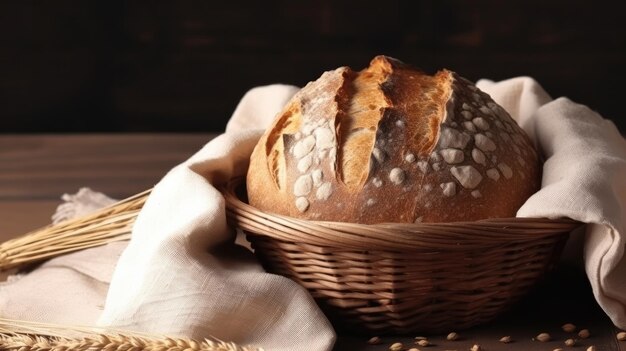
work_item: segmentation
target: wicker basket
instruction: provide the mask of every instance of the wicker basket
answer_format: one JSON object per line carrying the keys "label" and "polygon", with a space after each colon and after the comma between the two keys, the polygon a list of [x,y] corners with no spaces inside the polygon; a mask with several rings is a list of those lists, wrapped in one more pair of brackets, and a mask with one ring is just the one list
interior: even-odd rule
{"label": "wicker basket", "polygon": [[429,224],[384,224],[370,225],[302,220],[263,212],[247,204],[242,179],[232,181],[224,191],[230,224],[245,232],[266,270],[291,278],[309,290],[337,329],[381,334],[436,333],[465,329],[491,320],[506,310],[532,287],[544,273],[550,270],[558,258],[569,232],[581,224],[569,219],[555,220],[528,218],[513,218],[466,222]]}

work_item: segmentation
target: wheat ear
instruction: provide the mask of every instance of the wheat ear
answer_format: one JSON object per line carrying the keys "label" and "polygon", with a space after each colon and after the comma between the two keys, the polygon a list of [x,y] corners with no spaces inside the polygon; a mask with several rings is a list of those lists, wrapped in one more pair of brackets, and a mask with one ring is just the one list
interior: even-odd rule
{"label": "wheat ear", "polygon": [[98,350],[107,351],[225,351],[244,351],[261,350],[245,347],[241,347],[231,342],[215,341],[206,339],[203,341],[198,341],[190,339],[171,338],[155,339],[150,339],[139,337],[120,335],[106,335],[102,334],[91,337],[86,337],[74,339],[42,336],[18,335],[0,335],[0,350],[29,351],[94,351]]}
{"label": "wheat ear", "polygon": [[0,350],[15,351],[262,351],[262,348],[243,347],[231,342],[225,342],[215,338],[207,338],[201,341],[187,338],[172,337],[127,331],[109,330],[101,328],[58,325],[6,319],[0,318]]}

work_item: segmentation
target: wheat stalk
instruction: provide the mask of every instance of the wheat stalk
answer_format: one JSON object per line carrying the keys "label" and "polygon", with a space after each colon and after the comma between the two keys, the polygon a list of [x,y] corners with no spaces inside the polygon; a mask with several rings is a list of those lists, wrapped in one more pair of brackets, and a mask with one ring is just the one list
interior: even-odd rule
{"label": "wheat stalk", "polygon": [[39,229],[19,237],[0,244],[0,271],[5,270],[48,259],[63,254],[106,244],[112,242],[130,239],[130,233],[136,217],[143,206],[151,190],[147,190],[89,215],[73,219]]}
{"label": "wheat stalk", "polygon": [[262,348],[243,347],[231,342],[225,342],[215,338],[207,338],[201,341],[186,338],[159,336],[149,334],[125,331],[110,330],[90,327],[74,327],[4,319],[0,319],[0,350],[17,351],[156,351],[262,351]]}

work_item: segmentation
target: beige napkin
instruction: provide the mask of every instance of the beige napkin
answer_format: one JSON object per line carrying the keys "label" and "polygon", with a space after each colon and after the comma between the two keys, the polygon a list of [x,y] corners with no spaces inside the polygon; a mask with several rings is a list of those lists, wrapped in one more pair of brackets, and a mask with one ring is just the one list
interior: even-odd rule
{"label": "beige napkin", "polygon": [[264,88],[254,89],[244,96],[224,133],[210,142],[187,161],[171,170],[155,187],[135,222],[131,241],[121,257],[111,282],[104,310],[98,322],[99,325],[158,333],[184,335],[194,338],[202,338],[210,335],[244,345],[260,346],[269,350],[331,350],[336,336],[329,323],[305,289],[288,279],[265,273],[248,250],[233,244],[235,233],[226,223],[224,200],[215,186],[226,183],[231,177],[245,174],[250,153],[265,127],[297,89],[290,86],[276,85]]}
{"label": "beige napkin", "polygon": [[[104,310],[99,319],[99,324],[112,326],[196,337],[212,335],[244,344],[251,344],[278,350],[330,350],[335,336],[327,322],[304,291],[286,279],[263,273],[250,255],[231,244],[234,234],[225,225],[223,199],[212,185],[244,172],[252,147],[275,113],[297,89],[289,86],[269,86],[251,90],[242,100],[229,123],[225,134],[212,141],[189,160],[171,171],[158,185],[138,218],[130,244],[121,257],[111,282]],[[530,78],[516,78],[501,82],[480,81],[479,86],[505,107],[542,148],[546,157],[542,190],[533,196],[519,211],[520,216],[572,217],[588,223],[585,244],[585,266],[598,301],[619,328],[626,328],[626,262],[624,256],[624,223],[626,204],[626,143],[612,124],[585,107],[564,99],[553,100]],[[89,250],[55,259],[28,275],[0,287],[0,314],[6,317],[67,322],[94,322],[97,306],[104,302],[104,289],[123,243]],[[36,274],[39,288],[35,293],[26,288],[27,279]],[[65,288],[41,294],[41,288],[60,286],[59,278],[68,279]],[[60,271],[39,272],[55,260]],[[81,255],[90,262],[84,263],[62,261]],[[88,292],[83,299],[70,292]],[[62,308],[53,308],[52,301],[60,301]],[[34,312],[48,309],[51,313]]]}
{"label": "beige napkin", "polygon": [[[250,153],[264,129],[287,101],[298,89],[292,86],[275,85],[251,90],[243,97],[224,133],[210,142],[188,160],[170,171],[155,187],[135,223],[130,244],[118,243],[74,253],[51,260],[29,274],[15,277],[0,287],[0,315],[11,318],[67,324],[93,324],[160,334],[179,335],[200,339],[209,336],[269,350],[331,350],[335,339],[334,331],[307,291],[289,279],[264,272],[250,251],[233,243],[235,232],[226,226],[224,200],[213,185],[222,184],[234,176],[245,174]],[[53,219],[68,218],[111,201],[83,188],[77,195],[64,195],[65,204],[60,206]]]}
{"label": "beige napkin", "polygon": [[584,244],[584,259],[585,269],[597,301],[616,326],[626,330],[626,191],[626,142],[612,122],[603,118],[585,106],[577,104],[566,98],[560,98],[553,101],[533,78],[521,77],[497,83],[485,80],[477,82],[478,87],[488,93],[510,113],[541,148],[546,159],[543,169],[542,189],[529,199],[518,212],[518,217],[568,217],[587,223]]}

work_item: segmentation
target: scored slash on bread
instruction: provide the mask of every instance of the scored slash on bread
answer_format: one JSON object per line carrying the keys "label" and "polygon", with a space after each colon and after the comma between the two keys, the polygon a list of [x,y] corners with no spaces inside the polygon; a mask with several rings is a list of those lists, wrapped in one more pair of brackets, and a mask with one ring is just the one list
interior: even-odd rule
{"label": "scored slash on bread", "polygon": [[454,72],[443,70],[431,76],[390,57],[376,56],[365,70],[356,72],[345,66],[326,73],[300,90],[287,104],[259,141],[252,154],[247,179],[248,198],[251,205],[263,211],[307,219],[364,223],[397,222],[440,222],[469,221],[498,217],[514,217],[517,210],[539,187],[540,160],[530,140],[507,112],[473,84]]}

